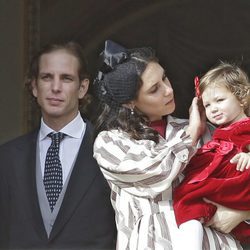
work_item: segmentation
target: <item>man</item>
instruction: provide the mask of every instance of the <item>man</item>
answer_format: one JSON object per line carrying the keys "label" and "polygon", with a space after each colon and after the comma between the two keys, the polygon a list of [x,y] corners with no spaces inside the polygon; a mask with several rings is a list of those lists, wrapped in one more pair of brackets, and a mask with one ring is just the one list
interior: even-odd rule
{"label": "man", "polygon": [[[89,84],[85,61],[81,48],[78,44],[71,42],[65,44],[55,45],[49,45],[44,48],[36,55],[31,63],[28,81],[29,86],[41,109],[42,116],[40,128],[33,132],[8,142],[0,147],[0,158],[1,164],[0,171],[0,243],[2,249],[66,249],[70,250],[77,249],[114,249],[116,231],[113,210],[110,203],[110,190],[100,171],[98,166],[92,155],[92,129],[90,123],[79,114],[79,101],[86,96]],[[57,138],[57,145],[53,136]]]}

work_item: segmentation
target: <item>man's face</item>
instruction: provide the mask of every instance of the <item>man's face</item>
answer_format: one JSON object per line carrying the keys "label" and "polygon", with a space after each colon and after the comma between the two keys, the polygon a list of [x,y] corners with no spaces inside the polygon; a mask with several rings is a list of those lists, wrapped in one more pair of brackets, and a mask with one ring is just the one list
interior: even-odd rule
{"label": "man's face", "polygon": [[89,81],[87,79],[80,81],[78,73],[78,66],[79,68],[78,59],[74,56],[63,49],[61,50],[57,50],[50,53],[44,54],[40,57],[39,70],[37,80],[32,82],[33,94],[37,99],[37,101],[40,106],[44,121],[48,125],[54,122],[60,123],[61,125],[65,125],[69,122],[74,119],[78,112],[78,103],[79,99],[83,98],[88,89]]}

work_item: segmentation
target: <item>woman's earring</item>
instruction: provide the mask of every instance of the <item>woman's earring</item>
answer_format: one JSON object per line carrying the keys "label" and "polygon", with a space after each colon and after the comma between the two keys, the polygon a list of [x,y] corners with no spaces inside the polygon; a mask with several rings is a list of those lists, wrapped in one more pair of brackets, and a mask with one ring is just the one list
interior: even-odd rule
{"label": "woman's earring", "polygon": [[130,111],[131,115],[134,115],[134,109],[132,108],[130,108]]}

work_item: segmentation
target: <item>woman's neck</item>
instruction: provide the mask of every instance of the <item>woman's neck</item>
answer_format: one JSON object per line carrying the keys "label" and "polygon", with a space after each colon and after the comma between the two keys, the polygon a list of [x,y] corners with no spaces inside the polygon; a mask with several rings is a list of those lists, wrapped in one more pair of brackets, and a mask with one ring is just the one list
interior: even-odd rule
{"label": "woman's neck", "polygon": [[155,130],[164,138],[165,138],[166,126],[167,123],[165,119],[160,119],[162,120],[152,121],[150,122],[149,126]]}

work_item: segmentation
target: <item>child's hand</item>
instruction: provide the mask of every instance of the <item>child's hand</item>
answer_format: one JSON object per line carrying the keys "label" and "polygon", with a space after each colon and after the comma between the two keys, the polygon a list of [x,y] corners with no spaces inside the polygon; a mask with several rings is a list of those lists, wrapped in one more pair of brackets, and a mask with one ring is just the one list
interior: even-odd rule
{"label": "child's hand", "polygon": [[230,163],[235,164],[237,164],[236,169],[239,171],[244,171],[245,169],[249,169],[250,167],[250,153],[246,153],[242,152],[240,153],[235,155],[230,161]]}

